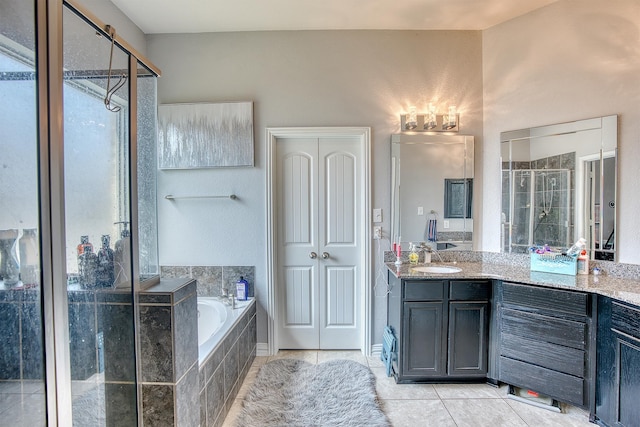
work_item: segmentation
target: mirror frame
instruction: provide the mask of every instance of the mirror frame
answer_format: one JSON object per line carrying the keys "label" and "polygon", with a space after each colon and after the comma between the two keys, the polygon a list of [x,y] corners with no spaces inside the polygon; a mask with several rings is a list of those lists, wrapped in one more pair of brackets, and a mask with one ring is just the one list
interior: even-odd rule
{"label": "mirror frame", "polygon": [[[574,243],[579,237],[587,237],[590,258],[594,259],[596,252],[611,252],[615,262],[618,258],[616,229],[618,212],[617,201],[617,187],[618,165],[617,155],[618,133],[618,115],[601,117],[502,132],[500,136],[501,148],[501,173],[509,171],[508,191],[510,195],[513,184],[511,171],[514,171],[512,155],[514,142],[523,141],[533,141],[544,138],[552,138],[589,131],[600,131],[600,146],[590,155],[584,155],[576,158],[576,163],[574,172],[573,217],[573,239]],[[585,164],[589,161],[598,161],[601,166],[604,160],[610,158],[614,158],[613,185],[613,250],[608,251],[595,247],[596,241],[605,242],[604,230],[601,226],[596,237],[593,221],[585,219],[589,201],[589,197],[585,196],[585,186],[586,178]],[[596,217],[604,218],[605,169],[600,166],[599,171],[599,185],[594,196],[599,205],[599,209],[594,213]],[[505,253],[505,239],[511,240],[513,223],[509,221],[508,226],[501,242],[500,251]],[[501,221],[504,230],[505,218]],[[503,168],[508,162],[508,169]],[[507,153],[509,158],[504,158]]]}
{"label": "mirror frame", "polygon": [[[434,133],[407,133],[391,134],[391,192],[390,239],[391,243],[401,243],[403,247],[407,248],[408,239],[402,240],[401,207],[401,199],[402,193],[400,184],[400,151],[401,147],[420,144],[436,144],[440,143],[451,144],[459,144],[464,146],[464,156],[462,163],[461,175],[456,173],[455,178],[474,183],[474,136],[469,135]],[[461,241],[471,249],[473,242],[473,229],[476,225],[473,216],[466,216],[459,218],[450,218],[454,220],[461,220],[463,224],[462,237]],[[438,213],[438,220],[450,220],[444,217],[444,205],[446,194],[443,193],[443,200],[439,201],[443,206],[443,210]],[[468,199],[464,197],[465,205],[462,212],[470,211],[466,205]],[[424,211],[425,220],[429,218],[430,211]],[[445,191],[445,182],[443,177],[442,186]],[[472,228],[467,229],[469,223],[473,224]],[[473,188],[468,191],[473,194]],[[469,234],[472,238],[466,238]]]}

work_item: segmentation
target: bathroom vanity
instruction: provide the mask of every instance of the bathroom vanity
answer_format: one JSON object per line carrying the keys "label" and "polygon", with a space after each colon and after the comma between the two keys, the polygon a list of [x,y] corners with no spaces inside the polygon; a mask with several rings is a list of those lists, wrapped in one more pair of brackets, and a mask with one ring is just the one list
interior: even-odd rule
{"label": "bathroom vanity", "polygon": [[565,276],[548,273],[531,272],[527,267],[480,262],[458,262],[459,273],[426,273],[414,270],[407,264],[398,267],[389,262],[388,322],[397,340],[393,372],[398,383],[427,382],[475,382],[506,383],[528,390],[532,390],[569,404],[590,410],[592,420],[602,425],[638,426],[640,422],[640,408],[637,404],[637,392],[640,388],[640,281],[606,276]]}
{"label": "bathroom vanity", "polygon": [[430,380],[449,381],[484,378],[487,376],[487,364],[489,329],[489,308],[492,283],[485,280],[403,280],[394,276],[388,302],[389,324],[399,337],[398,357],[394,362],[394,371],[398,383]]}

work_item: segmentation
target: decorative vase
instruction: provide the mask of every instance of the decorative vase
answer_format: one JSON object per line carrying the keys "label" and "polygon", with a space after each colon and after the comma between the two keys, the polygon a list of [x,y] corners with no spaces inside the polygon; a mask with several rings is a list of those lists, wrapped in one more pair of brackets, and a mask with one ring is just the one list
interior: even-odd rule
{"label": "decorative vase", "polygon": [[38,286],[40,282],[40,261],[39,250],[38,229],[35,228],[31,229],[24,229],[23,234],[19,242],[20,268],[20,277],[24,286]]}
{"label": "decorative vase", "polygon": [[21,235],[20,229],[10,229],[8,230],[0,230],[0,276],[2,277],[5,286],[13,286],[19,283],[20,279],[20,260],[18,252],[18,240]]}

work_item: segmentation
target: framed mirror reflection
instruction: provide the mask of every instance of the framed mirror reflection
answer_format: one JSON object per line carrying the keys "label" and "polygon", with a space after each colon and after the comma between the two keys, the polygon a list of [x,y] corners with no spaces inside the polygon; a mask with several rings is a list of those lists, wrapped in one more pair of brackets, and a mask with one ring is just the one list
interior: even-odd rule
{"label": "framed mirror reflection", "polygon": [[403,248],[408,248],[409,242],[426,244],[437,250],[472,250],[473,227],[472,208],[473,201],[474,137],[465,135],[401,133],[392,135],[392,188],[391,237],[392,243],[400,243]]}
{"label": "framed mirror reflection", "polygon": [[559,249],[568,248],[582,236],[587,240],[589,254],[592,259],[616,260],[615,231],[616,227],[617,115],[608,116],[505,132],[501,133],[502,179],[501,250],[508,253],[527,253],[530,247],[547,245]]}

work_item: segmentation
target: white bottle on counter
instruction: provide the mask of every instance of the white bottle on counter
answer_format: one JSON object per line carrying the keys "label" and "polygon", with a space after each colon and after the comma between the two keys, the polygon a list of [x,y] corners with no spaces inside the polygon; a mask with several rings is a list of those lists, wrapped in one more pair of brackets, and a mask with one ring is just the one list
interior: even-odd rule
{"label": "white bottle on counter", "polygon": [[586,250],[582,250],[579,255],[577,259],[577,274],[585,275],[589,274],[589,258],[586,252]]}

